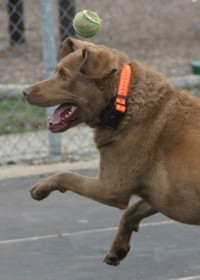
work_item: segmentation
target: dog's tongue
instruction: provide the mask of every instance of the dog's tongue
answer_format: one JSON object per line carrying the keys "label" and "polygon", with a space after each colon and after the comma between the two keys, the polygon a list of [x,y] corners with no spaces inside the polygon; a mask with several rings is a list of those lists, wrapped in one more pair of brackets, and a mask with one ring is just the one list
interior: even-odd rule
{"label": "dog's tongue", "polygon": [[77,106],[73,104],[67,103],[66,103],[59,106],[54,113],[53,116],[48,118],[48,122],[47,123],[48,129],[49,129],[53,132],[60,132],[65,131],[68,127],[71,120],[73,120],[73,116],[76,110],[77,110]]}
{"label": "dog's tongue", "polygon": [[51,123],[56,125],[57,124],[58,124],[63,121],[64,121],[65,117],[66,116],[67,116],[70,111],[70,110],[72,106],[71,104],[63,104],[59,106],[55,111],[52,117],[49,119]]}
{"label": "dog's tongue", "polygon": [[70,110],[71,106],[70,104],[63,104],[59,106],[55,111],[52,117],[51,116],[51,121],[53,124],[57,124],[60,123]]}

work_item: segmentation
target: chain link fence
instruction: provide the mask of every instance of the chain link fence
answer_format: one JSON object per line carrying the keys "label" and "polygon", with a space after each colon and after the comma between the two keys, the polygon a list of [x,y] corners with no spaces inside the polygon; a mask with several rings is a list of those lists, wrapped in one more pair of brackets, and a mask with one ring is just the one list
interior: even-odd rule
{"label": "chain link fence", "polygon": [[[199,46],[200,38],[200,0],[136,0],[112,1],[106,0],[102,1],[94,0],[10,0],[0,0],[0,110],[1,114],[0,121],[0,164],[9,164],[23,161],[31,163],[44,161],[76,159],[95,151],[92,139],[92,131],[82,125],[59,135],[48,132],[46,128],[46,118],[52,111],[31,106],[25,102],[22,96],[22,90],[24,86],[43,79],[51,75],[57,60],[60,43],[67,36],[76,36],[71,23],[75,13],[83,9],[95,10],[103,19],[103,28],[97,36],[91,39],[93,43],[98,43],[121,49],[129,54],[132,58],[137,59],[165,74],[176,83],[176,77],[184,77],[188,81],[191,74],[191,63],[195,60],[200,60],[200,50]],[[199,85],[199,79],[196,84]]]}

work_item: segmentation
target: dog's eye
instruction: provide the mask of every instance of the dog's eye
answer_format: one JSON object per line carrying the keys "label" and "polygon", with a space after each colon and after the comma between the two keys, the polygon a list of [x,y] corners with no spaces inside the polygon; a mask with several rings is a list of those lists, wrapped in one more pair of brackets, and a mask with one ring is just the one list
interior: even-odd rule
{"label": "dog's eye", "polygon": [[59,77],[63,80],[67,80],[68,79],[68,75],[66,74],[64,70],[60,70],[59,73]]}

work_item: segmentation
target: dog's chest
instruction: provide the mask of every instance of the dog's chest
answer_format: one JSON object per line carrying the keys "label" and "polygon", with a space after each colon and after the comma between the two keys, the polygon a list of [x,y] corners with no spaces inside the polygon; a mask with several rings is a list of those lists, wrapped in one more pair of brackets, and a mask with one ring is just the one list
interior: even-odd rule
{"label": "dog's chest", "polygon": [[100,153],[101,164],[101,168],[108,172],[112,173],[116,176],[126,179],[130,182],[135,183],[137,178],[138,178],[145,173],[145,170],[150,163],[149,161],[151,160],[149,154],[141,143],[138,145],[137,141],[129,139],[119,139],[121,140],[111,142],[106,145],[101,146],[98,148]]}

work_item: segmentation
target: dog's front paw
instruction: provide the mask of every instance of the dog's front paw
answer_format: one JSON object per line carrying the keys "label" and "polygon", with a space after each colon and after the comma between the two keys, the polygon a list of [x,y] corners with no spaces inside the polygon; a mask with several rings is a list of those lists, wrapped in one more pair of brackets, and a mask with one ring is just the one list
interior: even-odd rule
{"label": "dog's front paw", "polygon": [[30,193],[32,198],[36,200],[41,200],[45,198],[50,194],[51,190],[41,182],[39,182],[30,189]]}

